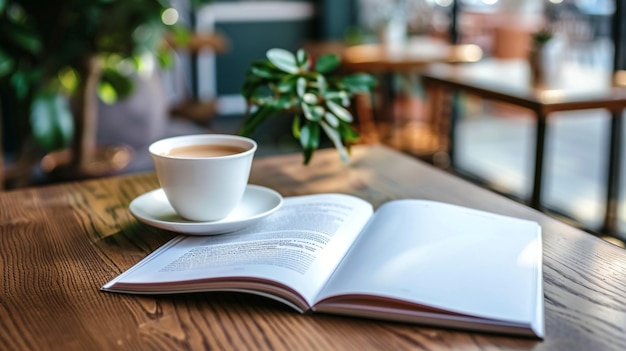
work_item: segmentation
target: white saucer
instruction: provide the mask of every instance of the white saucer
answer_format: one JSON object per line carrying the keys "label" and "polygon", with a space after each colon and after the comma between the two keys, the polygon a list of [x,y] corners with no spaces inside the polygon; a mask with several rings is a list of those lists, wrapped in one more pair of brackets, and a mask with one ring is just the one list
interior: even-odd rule
{"label": "white saucer", "polygon": [[129,206],[130,212],[140,221],[154,227],[180,233],[192,235],[216,235],[235,231],[253,224],[274,212],[282,206],[283,198],[278,192],[268,188],[256,185],[248,185],[238,206],[226,218],[215,221],[205,222],[189,221],[179,216],[170,205],[163,190],[160,188],[141,195],[133,200]]}

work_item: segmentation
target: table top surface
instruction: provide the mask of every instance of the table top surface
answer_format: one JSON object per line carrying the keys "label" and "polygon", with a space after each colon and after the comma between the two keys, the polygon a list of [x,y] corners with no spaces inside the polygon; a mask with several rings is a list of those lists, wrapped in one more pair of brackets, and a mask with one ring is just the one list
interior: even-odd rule
{"label": "table top surface", "polygon": [[483,55],[482,49],[478,46],[473,44],[466,44],[452,45],[442,40],[426,36],[411,36],[404,42],[395,44],[377,43],[354,45],[347,45],[343,43],[331,42],[325,42],[309,43],[305,46],[308,52],[313,53],[315,57],[325,53],[333,53],[340,56],[343,69],[351,71],[363,71],[376,73],[402,72],[420,70],[430,63],[460,63],[475,62],[481,59]]}
{"label": "table top surface", "polygon": [[595,108],[620,109],[626,107],[626,88],[613,86],[611,72],[600,68],[585,67],[577,64],[563,63],[552,74],[549,83],[541,86],[533,86],[530,82],[530,72],[527,60],[508,59],[510,60],[485,59],[475,63],[455,65],[447,65],[441,64],[431,65],[420,73],[425,82],[434,82],[480,95],[486,97],[513,103],[531,108],[545,108],[550,111]]}
{"label": "table top surface", "polygon": [[482,50],[478,45],[467,44],[452,45],[444,41],[427,37],[410,37],[406,42],[395,44],[387,44],[379,43],[358,45],[347,47],[343,53],[342,62],[345,67],[351,70],[382,71],[399,71],[420,69],[430,63],[459,63],[476,62],[482,58]]}
{"label": "table top surface", "polygon": [[144,296],[104,293],[98,289],[176,235],[138,223],[128,211],[129,202],[142,193],[159,188],[155,174],[139,174],[62,184],[0,193],[0,269],[2,280],[0,287],[0,341],[4,350],[195,349],[448,349],[470,349],[621,350],[626,348],[626,251],[518,203],[382,146],[355,146],[350,164],[343,164],[334,149],[318,151],[309,166],[303,166],[301,154],[259,158],[254,161],[250,182],[276,189],[285,196],[325,192],[349,193],[367,199],[376,207],[392,199],[419,198],[448,202],[537,221],[542,225],[546,338],[539,340],[327,315],[302,315],[272,300],[245,294],[223,293],[202,293],[162,296]]}

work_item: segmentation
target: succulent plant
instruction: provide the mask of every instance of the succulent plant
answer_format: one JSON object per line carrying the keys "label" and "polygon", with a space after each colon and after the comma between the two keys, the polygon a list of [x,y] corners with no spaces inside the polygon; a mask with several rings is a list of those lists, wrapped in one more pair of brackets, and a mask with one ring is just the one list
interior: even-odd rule
{"label": "succulent plant", "polygon": [[552,31],[550,29],[546,28],[542,28],[542,29],[532,34],[532,41],[533,45],[537,48],[542,46],[552,39],[553,35]]}
{"label": "succulent plant", "polygon": [[291,132],[299,142],[303,150],[304,164],[308,164],[313,155],[314,151],[318,149],[323,132],[338,151],[343,161],[348,163],[350,143],[358,140],[358,133],[352,128],[353,116],[349,108],[354,94],[362,92],[369,92],[376,82],[373,76],[363,73],[356,73],[342,76],[332,74],[340,64],[340,58],[334,54],[325,54],[314,60],[301,48],[295,53],[279,48],[274,48],[267,51],[265,60],[256,61],[251,64],[247,73],[242,93],[247,102],[247,111],[240,134],[249,136],[272,116],[283,115],[293,115]]}

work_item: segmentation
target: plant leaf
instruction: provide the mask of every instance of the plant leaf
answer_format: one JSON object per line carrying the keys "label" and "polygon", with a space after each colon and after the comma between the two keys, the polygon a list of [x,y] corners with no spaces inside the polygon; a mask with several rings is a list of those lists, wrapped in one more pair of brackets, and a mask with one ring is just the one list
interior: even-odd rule
{"label": "plant leaf", "polygon": [[324,115],[326,121],[330,126],[334,128],[338,128],[340,123],[338,118],[333,114],[329,112],[326,112]]}
{"label": "plant leaf", "polygon": [[313,122],[307,122],[300,130],[300,143],[303,149],[304,153],[304,164],[308,164],[312,156],[314,151],[319,147],[320,133],[320,129],[318,124]]}
{"label": "plant leaf", "polygon": [[33,135],[39,144],[46,150],[51,151],[60,149],[66,147],[70,144],[73,134],[73,119],[67,103],[61,95],[53,93],[45,93],[37,94],[31,107],[31,112],[30,119]]}
{"label": "plant leaf", "polygon": [[297,82],[298,82],[298,79],[294,79],[296,78],[296,76],[290,75],[288,79],[282,80],[276,84],[276,90],[281,93],[290,93],[295,91]]}
{"label": "plant leaf", "polygon": [[242,127],[239,132],[240,135],[245,136],[251,136],[260,124],[261,125],[269,117],[274,113],[278,111],[271,106],[267,105],[261,105],[253,112],[246,118]]}
{"label": "plant leaf", "polygon": [[306,51],[302,49],[298,49],[296,56],[299,68],[303,70],[308,70],[310,67],[310,63],[308,57],[308,55]]}
{"label": "plant leaf", "polygon": [[359,74],[354,74],[343,77],[340,81],[341,85],[353,93],[358,92],[369,92],[377,83],[376,79],[372,75],[364,73],[357,73]]}
{"label": "plant leaf", "polygon": [[299,72],[299,71],[295,56],[290,52],[286,50],[277,48],[273,48],[268,51],[266,55],[269,61],[275,66],[279,69],[283,71],[288,73],[295,74]]}
{"label": "plant leaf", "polygon": [[297,93],[298,97],[302,98],[304,95],[306,91],[307,83],[306,78],[302,77],[299,77],[297,81]]}
{"label": "plant leaf", "polygon": [[326,103],[327,107],[329,108],[332,113],[340,119],[348,123],[350,123],[354,120],[352,115],[347,109],[331,100],[327,100]]}
{"label": "plant leaf", "polygon": [[349,94],[345,91],[329,90],[324,94],[323,94],[325,99],[328,100],[332,100],[338,103],[340,103],[344,106],[347,106],[343,103],[347,101],[349,105]]}
{"label": "plant leaf", "polygon": [[31,54],[37,54],[42,53],[44,45],[41,39],[34,30],[33,28],[27,27],[20,24],[9,27],[10,32],[7,37],[11,39],[15,45],[19,46],[22,49]]}
{"label": "plant leaf", "polygon": [[247,79],[244,83],[242,87],[242,91],[241,92],[244,97],[246,100],[250,100],[256,93],[257,92],[257,88],[261,87],[262,83],[261,80],[259,80],[255,78],[256,79]]}
{"label": "plant leaf", "polygon": [[321,106],[317,105],[310,105],[304,102],[301,102],[301,107],[303,111],[305,118],[310,121],[320,121],[325,113],[325,109]]}
{"label": "plant leaf", "polygon": [[314,149],[303,149],[303,155],[304,157],[303,164],[306,165],[309,163],[312,158],[314,151]]}
{"label": "plant leaf", "polygon": [[297,101],[296,99],[292,99],[290,96],[286,95],[282,95],[275,99],[273,106],[278,110],[287,110],[292,108],[295,101]]}
{"label": "plant leaf", "polygon": [[9,74],[12,70],[14,66],[14,60],[8,55],[6,55],[0,48],[0,78],[4,76]]}
{"label": "plant leaf", "polygon": [[342,140],[349,142],[354,142],[358,141],[359,137],[358,133],[348,124],[340,121],[340,125],[337,129],[339,132],[342,138]]}
{"label": "plant leaf", "polygon": [[305,102],[301,102],[301,107],[304,115],[307,120],[314,120],[313,113],[312,115],[311,107],[307,104]]}
{"label": "plant leaf", "polygon": [[260,78],[269,79],[279,79],[283,76],[282,75],[274,70],[272,68],[260,65],[254,65],[250,67],[250,72],[251,74]]}
{"label": "plant leaf", "polygon": [[320,95],[324,95],[326,93],[327,87],[327,81],[323,74],[318,74],[316,80],[317,80],[317,84],[318,90]]}
{"label": "plant leaf", "polygon": [[[103,70],[100,81],[99,92],[98,90],[99,95],[105,102],[109,103],[113,103],[119,98],[128,97],[134,90],[134,83],[129,77],[122,74],[118,71],[114,69],[108,68]],[[114,95],[115,95],[113,100],[108,100],[103,96],[105,89],[112,89]]]}
{"label": "plant leaf", "polygon": [[299,115],[295,115],[292,121],[292,136],[293,134],[294,138],[299,139],[300,137],[300,125],[301,125],[300,121],[300,117]]}
{"label": "plant leaf", "polygon": [[341,138],[337,130],[334,129],[323,121],[322,120],[319,124],[336,148],[340,155],[341,160],[345,163],[349,163],[349,158],[348,153],[345,147],[342,142]]}
{"label": "plant leaf", "polygon": [[314,104],[316,104],[318,101],[318,96],[312,93],[306,93],[302,96],[302,100],[306,103],[311,105]]}
{"label": "plant leaf", "polygon": [[164,49],[159,49],[156,53],[156,57],[160,67],[165,69],[169,69],[173,67],[175,63],[175,59],[174,54],[173,52],[167,49],[163,48]]}
{"label": "plant leaf", "polygon": [[338,67],[340,60],[338,55],[334,54],[324,54],[318,58],[315,64],[315,71],[321,73],[328,73],[332,71]]}
{"label": "plant leaf", "polygon": [[30,88],[28,75],[22,71],[18,71],[10,76],[10,80],[17,97],[20,99],[23,99],[27,97]]}
{"label": "plant leaf", "polygon": [[116,91],[110,83],[106,82],[100,82],[100,84],[98,84],[97,94],[100,99],[103,102],[110,105],[115,103],[117,101],[118,97],[117,91]]}
{"label": "plant leaf", "polygon": [[314,121],[319,121],[323,118],[325,113],[326,113],[326,109],[319,105],[314,105],[313,107],[312,105],[311,111],[314,118]]}

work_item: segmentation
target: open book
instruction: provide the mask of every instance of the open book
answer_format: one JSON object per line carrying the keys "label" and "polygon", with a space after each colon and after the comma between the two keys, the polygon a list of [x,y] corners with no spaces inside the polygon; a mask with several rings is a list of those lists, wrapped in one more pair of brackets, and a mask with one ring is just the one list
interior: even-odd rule
{"label": "open book", "polygon": [[542,338],[544,334],[541,228],[537,223],[443,203],[420,200],[395,200],[382,205],[375,213],[369,203],[357,197],[339,194],[320,194],[286,198],[281,209],[255,225],[233,233],[215,236],[178,236],[102,287],[103,291],[143,294],[177,293],[215,291],[240,291],[258,294],[284,302],[300,312],[321,312],[500,333],[514,334]]}

